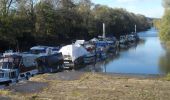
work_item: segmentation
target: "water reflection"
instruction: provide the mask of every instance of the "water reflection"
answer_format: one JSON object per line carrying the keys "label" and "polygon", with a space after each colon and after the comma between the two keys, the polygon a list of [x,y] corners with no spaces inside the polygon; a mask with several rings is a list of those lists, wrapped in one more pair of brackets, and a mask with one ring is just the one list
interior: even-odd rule
{"label": "water reflection", "polygon": [[116,49],[114,53],[112,53],[108,54],[108,59],[107,59],[103,61],[97,62],[96,64],[90,65],[87,66],[82,69],[78,70],[80,71],[91,72],[107,72],[107,67],[109,63],[116,59],[119,59],[120,55],[119,53],[119,49]]}
{"label": "water reflection", "polygon": [[166,53],[166,54],[161,57],[160,56],[159,67],[160,65],[160,70],[161,72],[166,74],[169,73],[170,73],[170,53],[168,49]]}

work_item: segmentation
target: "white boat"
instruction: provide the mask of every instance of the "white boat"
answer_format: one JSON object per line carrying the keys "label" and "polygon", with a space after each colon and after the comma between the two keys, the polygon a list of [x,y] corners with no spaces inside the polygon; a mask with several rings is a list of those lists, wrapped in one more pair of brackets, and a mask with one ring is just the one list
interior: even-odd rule
{"label": "white boat", "polygon": [[36,60],[37,57],[35,55],[31,54],[13,53],[15,54],[10,53],[12,54],[3,54],[6,56],[1,57],[0,60],[0,70],[17,70],[18,74],[17,77],[16,75],[17,80],[25,79],[29,79],[29,77],[36,75],[38,72]]}
{"label": "white boat", "polygon": [[96,38],[94,38],[89,41],[93,43],[100,41]]}
{"label": "white boat", "polygon": [[0,69],[0,85],[9,85],[11,83],[17,82],[18,80],[17,75],[18,77],[18,71],[13,69],[9,69],[5,70]]}
{"label": "white boat", "polygon": [[78,44],[83,46],[85,44],[85,40],[76,40],[75,44]]}
{"label": "white boat", "polygon": [[120,44],[124,44],[128,41],[127,40],[126,36],[120,36],[119,44],[120,42]]}
{"label": "white boat", "polygon": [[55,47],[45,46],[35,46],[31,48],[30,47],[30,52],[33,54],[35,54],[39,56],[51,55],[52,54],[58,53],[59,49],[59,47]]}
{"label": "white boat", "polygon": [[39,73],[52,72],[56,72],[64,68],[62,68],[63,66],[63,57],[61,53],[59,53],[59,47],[42,46],[35,46],[30,49],[31,53],[36,55],[37,57],[38,67]]}
{"label": "white boat", "polygon": [[135,42],[136,40],[135,35],[131,34],[129,35],[128,36],[128,42]]}
{"label": "white boat", "polygon": [[70,44],[72,45],[67,45],[61,48],[61,49],[58,51],[62,53],[64,60],[64,62],[65,66],[71,68],[69,67],[74,68],[75,68],[79,66],[80,65],[84,64],[84,60],[83,57],[88,54],[87,50],[82,46],[78,44]]}

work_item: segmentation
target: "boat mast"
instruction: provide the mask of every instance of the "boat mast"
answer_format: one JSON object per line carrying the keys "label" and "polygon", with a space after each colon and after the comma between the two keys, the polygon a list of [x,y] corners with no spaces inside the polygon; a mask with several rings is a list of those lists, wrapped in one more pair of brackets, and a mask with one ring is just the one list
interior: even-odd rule
{"label": "boat mast", "polygon": [[105,35],[105,23],[103,23],[103,38],[107,37]]}
{"label": "boat mast", "polygon": [[136,33],[136,23],[135,25],[135,35]]}

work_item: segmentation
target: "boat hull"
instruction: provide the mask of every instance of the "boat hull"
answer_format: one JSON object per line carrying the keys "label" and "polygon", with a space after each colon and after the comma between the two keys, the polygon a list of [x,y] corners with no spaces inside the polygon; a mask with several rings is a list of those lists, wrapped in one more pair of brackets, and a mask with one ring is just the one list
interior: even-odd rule
{"label": "boat hull", "polygon": [[64,67],[67,68],[76,69],[82,67],[84,64],[84,57],[82,57],[84,56],[80,57],[73,61],[71,60],[64,59]]}
{"label": "boat hull", "polygon": [[54,72],[55,72],[59,71],[63,69],[63,65],[64,61],[62,55],[57,54],[53,54],[53,55],[42,56],[42,57],[37,58],[38,67],[39,73]]}

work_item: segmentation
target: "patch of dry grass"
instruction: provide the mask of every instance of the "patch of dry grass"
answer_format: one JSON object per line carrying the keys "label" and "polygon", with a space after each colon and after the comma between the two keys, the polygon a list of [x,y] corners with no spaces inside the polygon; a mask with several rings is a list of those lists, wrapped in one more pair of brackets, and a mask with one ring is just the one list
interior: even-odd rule
{"label": "patch of dry grass", "polygon": [[[55,79],[51,80],[46,80],[46,78],[51,76],[53,74],[48,74],[37,76],[31,79],[32,80],[40,82],[40,81],[44,81],[49,83],[48,87],[45,87],[41,92],[37,93],[28,94],[24,94],[24,100],[26,99],[37,100],[120,100],[118,99],[125,100],[170,100],[170,82],[168,81],[161,80],[155,79],[157,80],[145,79],[118,77],[116,77],[105,75],[91,73],[87,73],[83,75],[82,75],[80,79],[79,80],[75,80],[69,81]],[[23,99],[23,95],[22,93],[16,93],[18,94],[13,94],[9,97],[13,98],[18,99]]]}
{"label": "patch of dry grass", "polygon": [[0,90],[0,96],[5,95],[9,95],[11,92],[8,90]]}

